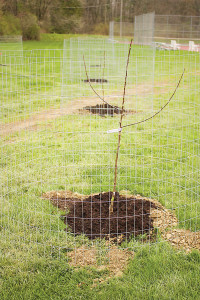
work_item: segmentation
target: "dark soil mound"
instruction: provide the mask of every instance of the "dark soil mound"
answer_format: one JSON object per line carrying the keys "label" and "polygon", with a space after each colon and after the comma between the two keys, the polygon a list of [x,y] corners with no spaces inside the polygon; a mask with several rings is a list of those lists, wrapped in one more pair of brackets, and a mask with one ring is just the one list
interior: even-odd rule
{"label": "dark soil mound", "polygon": [[108,81],[109,80],[98,78],[96,79],[95,78],[83,80],[85,83],[91,82],[92,83],[107,83]]}
{"label": "dark soil mound", "polygon": [[[102,116],[108,115],[113,116],[115,114],[120,114],[121,112],[121,108],[120,108],[116,106],[112,106],[108,104],[104,103],[106,104],[98,104],[95,106],[87,106],[83,108],[83,109],[88,111],[94,114],[98,114]],[[125,112],[126,114],[126,111]]]}
{"label": "dark soil mound", "polygon": [[64,216],[64,221],[71,229],[71,230],[75,235],[84,234],[91,239],[98,238],[108,237],[116,238],[122,235],[126,238],[130,237],[131,235],[135,236],[147,233],[148,234],[153,228],[153,223],[150,217],[150,209],[156,206],[151,202],[146,200],[130,198],[132,199],[127,199],[117,194],[114,203],[114,210],[112,214],[109,214],[109,207],[112,194],[113,193],[110,192],[97,195],[90,196],[84,200],[67,200],[68,202],[69,213]]}
{"label": "dark soil mound", "polygon": [[90,65],[90,67],[100,67],[102,66],[98,64],[96,65]]}

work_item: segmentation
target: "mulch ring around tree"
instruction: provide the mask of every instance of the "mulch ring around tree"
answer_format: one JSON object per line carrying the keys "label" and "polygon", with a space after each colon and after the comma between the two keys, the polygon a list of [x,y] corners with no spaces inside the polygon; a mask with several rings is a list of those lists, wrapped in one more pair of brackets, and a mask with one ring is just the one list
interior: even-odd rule
{"label": "mulch ring around tree", "polygon": [[194,232],[183,229],[177,229],[178,221],[173,212],[160,204],[157,200],[148,198],[138,195],[131,195],[129,191],[122,191],[118,194],[116,196],[114,203],[114,210],[113,214],[109,215],[109,208],[111,193],[94,194],[89,196],[71,192],[72,191],[51,191],[42,195],[43,198],[50,200],[52,204],[65,213],[61,218],[62,218],[66,225],[66,231],[73,232],[74,235],[84,234],[90,239],[101,238],[105,237],[109,240],[117,241],[119,243],[125,239],[127,239],[131,236],[146,234],[148,240],[155,237],[154,228],[158,228],[162,237],[177,248],[189,251],[196,249],[200,250],[200,231]]}
{"label": "mulch ring around tree", "polygon": [[[115,114],[121,114],[122,109],[117,106],[113,106],[105,103],[106,104],[98,104],[94,106],[89,106],[83,107],[83,111],[86,110],[91,113],[93,114],[97,114],[101,116],[107,116],[105,115],[113,116]],[[131,110],[124,110],[124,113],[127,114],[132,114],[136,113],[135,111]]]}
{"label": "mulch ring around tree", "polygon": [[[153,228],[153,224],[150,215],[150,210],[151,206],[155,207],[155,205],[145,200],[131,199],[133,198],[127,199],[117,193],[115,197],[113,214],[109,212],[110,201],[112,197],[112,193],[110,192],[90,196],[83,201],[74,201],[69,204],[69,211],[64,218],[65,224],[69,226],[75,235],[85,234],[90,239],[101,238],[105,238],[109,237],[118,239],[121,236],[128,238],[132,235],[134,236],[148,234]],[[67,226],[66,230],[68,230]]]}
{"label": "mulch ring around tree", "polygon": [[108,80],[100,78],[93,78],[84,80],[82,81],[86,83],[92,82],[90,83],[108,83]]}
{"label": "mulch ring around tree", "polygon": [[[142,238],[141,242],[145,242],[154,241],[156,237],[154,228],[158,228],[163,239],[169,242],[178,249],[184,249],[188,252],[194,249],[200,249],[200,232],[192,232],[188,230],[180,229],[176,229],[178,221],[172,211],[165,208],[156,199],[151,199],[137,195],[133,195],[128,191],[121,191],[116,197],[114,204],[114,211],[112,215],[109,215],[109,208],[111,193],[94,194],[89,196],[68,191],[51,191],[42,195],[43,199],[48,199],[52,204],[64,214],[61,216],[66,225],[66,231],[71,232],[75,235],[84,234],[93,241],[91,246],[87,241],[82,246],[76,247],[69,252],[67,250],[67,256],[72,267],[76,268],[85,267],[90,273],[90,268],[94,267],[99,271],[103,271],[101,277],[94,279],[92,288],[106,282],[114,276],[119,277],[123,275],[123,272],[126,268],[130,259],[134,258],[134,253],[133,249],[118,247],[124,239],[128,240],[131,235],[135,236],[146,233],[146,237]],[[105,246],[99,249],[98,242],[99,237],[105,238]],[[85,285],[81,281],[78,286]]]}
{"label": "mulch ring around tree", "polygon": [[158,205],[148,199],[140,198],[136,196],[127,196],[116,193],[114,203],[114,208],[113,213],[110,214],[109,209],[110,203],[112,196],[112,192],[103,193],[86,196],[70,192],[51,192],[42,196],[51,200],[51,203],[66,213],[60,217],[66,225],[66,231],[71,232],[75,235],[85,234],[89,239],[102,238],[113,238],[120,242],[125,239],[129,239],[130,236],[147,235],[148,237],[152,233],[154,228],[153,223],[153,219],[150,215],[152,209],[157,209]]}

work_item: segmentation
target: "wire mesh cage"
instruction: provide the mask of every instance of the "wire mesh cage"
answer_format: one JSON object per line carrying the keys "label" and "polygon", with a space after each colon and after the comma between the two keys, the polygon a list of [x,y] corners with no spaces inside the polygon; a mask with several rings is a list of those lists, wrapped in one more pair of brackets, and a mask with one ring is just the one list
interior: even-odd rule
{"label": "wire mesh cage", "polygon": [[142,14],[134,17],[134,23],[128,22],[120,22],[111,21],[109,25],[109,39],[114,41],[126,39],[131,36],[134,37],[134,44],[150,44],[156,42],[158,49],[173,50],[180,50],[199,51],[200,49],[199,42],[200,44],[200,16],[167,15],[158,15],[153,12],[152,13]]}
{"label": "wire mesh cage", "polygon": [[2,35],[4,36],[0,36],[0,43],[3,44],[9,44],[9,46],[16,45],[19,47],[21,46],[19,45],[23,46],[22,40],[22,36],[18,35]]}
{"label": "wire mesh cage", "polygon": [[134,42],[135,44],[144,45],[152,45],[152,44],[154,41],[154,28],[155,12],[141,15],[135,17],[134,30]]}
{"label": "wire mesh cage", "polygon": [[22,36],[17,36],[19,35],[14,36],[10,36],[4,35],[5,36],[0,36],[0,55],[2,55],[2,52],[6,51],[8,56],[8,52],[9,53],[9,57],[14,55],[11,54],[15,53],[15,56],[21,59],[23,55],[23,47]]}
{"label": "wire mesh cage", "polygon": [[189,40],[193,40],[199,43],[200,37],[200,17],[198,16],[191,16],[171,15],[155,15],[155,36],[156,40],[162,41],[167,42],[165,41],[176,39],[179,43],[186,44]]}
{"label": "wire mesh cage", "polygon": [[[51,254],[55,257],[65,256],[74,264],[107,264],[113,262],[113,256],[123,267],[136,248],[146,243],[161,243],[167,240],[187,248],[199,247],[199,229],[200,225],[199,206],[199,75],[199,53],[184,51],[159,51],[149,45],[133,45],[129,56],[129,43],[114,43],[101,39],[84,39],[78,38],[65,41],[63,50],[35,50],[23,52],[23,63],[10,63],[9,53],[3,52],[1,56],[2,63],[1,68],[0,95],[2,100],[1,111],[1,168],[1,231],[14,254],[26,257],[26,252],[36,253],[42,256]],[[118,174],[114,204],[114,212],[110,214],[109,209],[113,190],[116,153],[118,145],[119,123],[122,112],[124,116],[117,170]],[[124,94],[125,104],[124,111],[121,107]],[[17,58],[17,52],[11,56]],[[184,77],[180,79],[185,68]],[[152,118],[162,108],[161,112]],[[118,130],[112,133],[113,128]],[[128,125],[139,122],[133,126]]]}
{"label": "wire mesh cage", "polygon": [[3,69],[6,70],[9,66],[13,71],[15,68],[15,71],[20,70],[23,64],[23,49],[22,36],[9,36],[3,35],[5,36],[0,36],[0,66],[5,68]]}
{"label": "wire mesh cage", "polygon": [[131,22],[120,22],[112,21],[110,22],[109,23],[109,38],[112,40],[119,40],[117,39],[123,40],[123,38],[133,37],[134,33],[134,24]]}

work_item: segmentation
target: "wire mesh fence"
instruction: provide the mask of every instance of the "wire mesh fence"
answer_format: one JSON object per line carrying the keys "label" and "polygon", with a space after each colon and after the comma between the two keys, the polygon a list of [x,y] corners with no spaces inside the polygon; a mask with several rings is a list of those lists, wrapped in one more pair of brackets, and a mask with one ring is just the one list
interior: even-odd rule
{"label": "wire mesh fence", "polygon": [[22,36],[9,36],[3,35],[5,36],[0,36],[0,53],[2,53],[2,51],[7,51],[7,55],[10,50],[10,55],[16,51],[17,52],[17,56],[19,57],[23,55],[23,47]]}
{"label": "wire mesh fence", "polygon": [[[16,52],[11,55],[4,50],[1,56],[1,65],[0,96],[2,100],[1,109],[1,168],[1,232],[14,253],[17,248],[26,258],[26,251],[36,253],[42,256],[51,254],[55,257],[65,256],[74,264],[78,263],[95,265],[111,263],[114,257],[123,265],[122,257],[129,257],[134,250],[146,243],[161,243],[167,240],[187,248],[199,248],[199,232],[200,227],[199,206],[199,96],[200,92],[199,77],[199,53],[183,51],[159,51],[150,46],[133,44],[126,78],[126,69],[129,45],[125,43],[111,43],[104,39],[78,39],[65,40],[63,50],[35,50],[23,52],[23,64],[14,63],[18,57]],[[133,126],[122,128],[122,140],[119,154],[117,188],[113,214],[108,213],[113,189],[116,150],[118,143],[118,132],[108,133],[111,129],[119,129],[119,125],[125,78],[127,81],[125,95],[124,126],[149,118],[162,108],[174,93],[173,99],[160,114],[146,122]],[[184,68],[186,72],[175,94],[174,92]]]}
{"label": "wire mesh fence", "polygon": [[118,39],[121,38],[121,39],[129,37],[133,37],[134,33],[134,24],[131,22],[121,22],[111,21],[109,24],[109,38],[112,40]]}
{"label": "wire mesh fence", "polygon": [[196,41],[198,44],[200,40],[200,17],[198,16],[192,16],[170,15],[155,15],[155,41],[162,41],[166,42],[170,40],[176,39],[179,43],[187,44],[190,40]]}
{"label": "wire mesh fence", "polygon": [[19,48],[21,43],[21,47],[22,45],[22,36],[18,35],[2,35],[4,36],[0,36],[0,42],[3,44],[11,44],[11,47],[14,43],[16,46],[16,43]]}
{"label": "wire mesh fence", "polygon": [[16,69],[20,69],[23,64],[23,47],[22,36],[9,36],[3,35],[5,36],[0,36],[0,56],[1,66],[5,68],[4,69],[9,66]]}
{"label": "wire mesh fence", "polygon": [[[134,19],[134,23],[128,22],[110,22],[109,33],[109,38],[112,40],[117,40],[123,38],[134,37],[134,43],[138,44],[143,42],[142,39],[147,43],[148,42],[149,44],[153,42],[170,44],[171,40],[175,40],[179,44],[188,46],[182,49],[189,50],[189,42],[192,41],[196,44],[200,44],[200,17],[198,16],[167,15],[158,15],[154,13],[150,13],[137,16],[136,15]],[[120,28],[123,29],[120,35]]]}
{"label": "wire mesh fence", "polygon": [[134,42],[135,44],[144,45],[152,45],[152,44],[154,41],[154,27],[155,13],[147,13],[149,14],[145,14],[138,16],[135,17],[134,30]]}

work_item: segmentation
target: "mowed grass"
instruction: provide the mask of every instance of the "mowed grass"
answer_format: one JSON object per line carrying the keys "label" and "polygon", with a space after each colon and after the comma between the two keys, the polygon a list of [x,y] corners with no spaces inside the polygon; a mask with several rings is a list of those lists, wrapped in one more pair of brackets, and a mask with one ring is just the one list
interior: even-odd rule
{"label": "mowed grass", "polygon": [[105,278],[109,275],[104,271],[98,271],[94,268],[90,268],[75,270],[66,263],[66,259],[63,258],[59,261],[55,259],[47,258],[45,260],[35,255],[27,262],[14,261],[8,256],[1,256],[1,265],[3,266],[1,270],[1,289],[2,287],[1,299],[186,299],[199,299],[200,288],[199,286],[200,266],[200,256],[198,252],[194,252],[189,254],[179,253],[171,249],[168,245],[163,245],[151,246],[151,250],[147,247],[137,251],[133,260],[131,260],[127,269],[124,273],[123,277],[111,279],[105,283],[94,285],[94,281]]}
{"label": "mowed grass", "polygon": [[[121,278],[114,278],[103,284],[93,287],[93,280],[97,278],[107,278],[107,271],[99,271],[94,268],[76,269],[69,266],[66,249],[85,244],[89,247],[92,243],[83,236],[74,238],[73,234],[66,234],[64,224],[60,218],[61,212],[41,197],[43,193],[53,190],[69,190],[85,194],[112,190],[117,134],[106,134],[109,129],[118,128],[119,116],[101,118],[97,115],[83,114],[61,116],[52,120],[42,121],[35,127],[2,135],[0,168],[1,184],[1,249],[0,272],[1,299],[156,299],[199,299],[200,255],[195,251],[189,254],[173,249],[159,237],[155,245],[143,245],[133,239],[128,246],[136,253]],[[151,51],[149,55],[149,66],[144,59],[146,51],[136,47],[132,54],[132,64],[130,64],[128,90],[133,83],[138,92],[127,97],[127,106],[137,111],[137,114],[126,116],[124,125],[140,120],[158,110],[169,98],[175,88],[183,69],[186,69],[183,81],[174,98],[166,110],[152,120],[134,127],[128,127],[123,130],[119,161],[117,189],[158,199],[165,207],[173,210],[179,221],[179,227],[195,231],[200,230],[199,177],[199,70],[199,54],[189,54],[185,52],[156,52],[154,78],[152,75]],[[11,65],[1,74],[6,81],[1,81],[2,101],[2,123],[28,120],[35,114],[71,104],[79,97],[92,97],[92,90],[81,81],[86,78],[84,68],[78,74],[78,67],[84,63],[76,65],[78,77],[70,78],[62,76],[69,71],[70,52],[65,52],[63,63],[62,36],[52,36],[44,36],[41,42],[25,42],[23,48],[27,50],[39,49],[23,55],[27,63],[14,64],[14,70]],[[117,67],[111,60],[98,75],[107,77],[112,69],[120,71],[120,65],[126,46],[116,44],[118,60]],[[124,75],[124,70],[104,88],[107,95],[123,89],[123,81],[117,82]],[[153,78],[156,94],[139,92],[150,85]],[[104,53],[100,53],[100,61],[95,64],[102,66],[104,62]],[[121,97],[112,100],[114,104],[120,105]],[[102,93],[102,87],[96,84],[95,88]],[[87,61],[88,67],[96,63]],[[65,84],[62,90],[62,78]],[[66,86],[71,88],[68,94]],[[93,68],[90,74],[95,75]],[[74,47],[74,55],[78,55]],[[107,55],[111,54],[111,47]]]}

